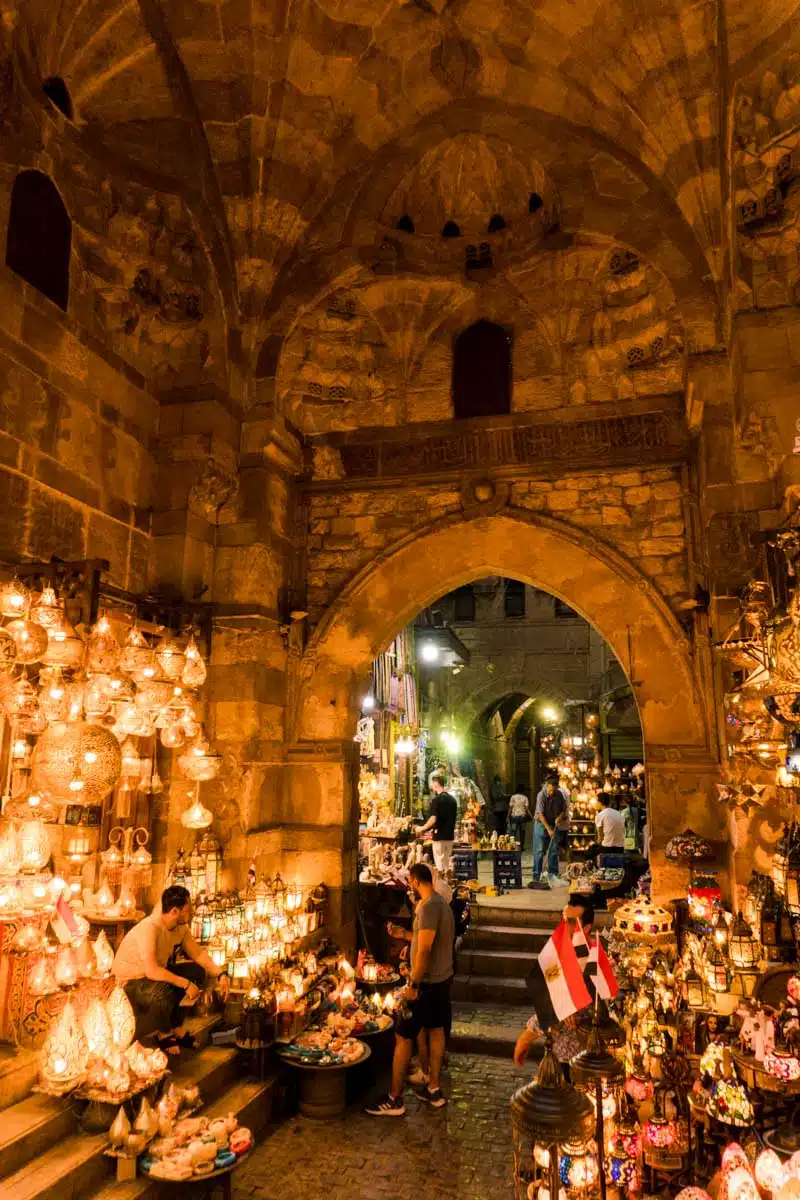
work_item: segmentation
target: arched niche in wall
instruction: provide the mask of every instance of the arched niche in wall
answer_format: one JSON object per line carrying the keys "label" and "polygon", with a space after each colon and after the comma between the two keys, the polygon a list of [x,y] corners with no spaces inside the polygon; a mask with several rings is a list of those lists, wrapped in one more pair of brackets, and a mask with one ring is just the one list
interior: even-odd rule
{"label": "arched niche in wall", "polygon": [[503,415],[511,412],[512,366],[512,336],[509,330],[488,320],[479,320],[456,336],[453,349],[452,393],[454,415],[456,419]]}
{"label": "arched niche in wall", "polygon": [[12,190],[6,248],[6,265],[27,282],[65,311],[68,301],[72,222],[56,186],[48,176],[36,170],[27,170],[17,175]]}

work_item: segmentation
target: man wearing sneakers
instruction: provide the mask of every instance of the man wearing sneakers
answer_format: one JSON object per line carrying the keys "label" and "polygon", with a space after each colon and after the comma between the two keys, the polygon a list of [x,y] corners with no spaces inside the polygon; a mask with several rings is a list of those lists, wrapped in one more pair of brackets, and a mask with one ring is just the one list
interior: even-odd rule
{"label": "man wearing sneakers", "polygon": [[[365,1111],[374,1116],[401,1116],[406,1113],[402,1097],[407,1071],[415,1041],[419,1035],[421,1068],[414,1081],[426,1084],[420,1096],[434,1107],[442,1107],[446,1102],[440,1088],[440,1075],[445,1049],[445,1031],[450,1019],[450,994],[453,972],[454,920],[450,906],[434,888],[431,869],[423,863],[413,865],[409,873],[411,886],[417,900],[412,935],[393,925],[390,930],[392,936],[410,938],[411,945],[409,981],[404,993],[408,1003],[408,1015],[402,1018],[396,1032],[390,1091]],[[426,1059],[429,1073],[427,1079],[424,1070]]]}

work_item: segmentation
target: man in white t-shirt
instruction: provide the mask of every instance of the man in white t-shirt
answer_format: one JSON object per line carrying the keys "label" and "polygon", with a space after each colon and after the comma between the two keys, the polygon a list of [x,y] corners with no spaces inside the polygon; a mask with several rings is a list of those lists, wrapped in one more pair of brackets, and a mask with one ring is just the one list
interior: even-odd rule
{"label": "man in white t-shirt", "polygon": [[605,805],[597,815],[595,821],[597,830],[598,844],[604,849],[624,849],[625,835],[625,824],[623,816],[614,806],[616,802],[614,799],[608,799]]}
{"label": "man in white t-shirt", "polygon": [[[204,948],[197,943],[190,931],[191,907],[190,894],[185,887],[174,885],[166,889],[154,911],[127,932],[116,953],[112,969],[117,982],[124,987],[135,1013],[137,1039],[152,1031],[167,1035],[178,1023],[179,1010],[182,1004],[197,1001],[208,978],[226,996],[229,984],[227,970],[216,965]],[[174,1036],[168,1036],[163,1048],[171,1051],[177,1043]],[[175,962],[175,954],[180,949],[188,961]]]}

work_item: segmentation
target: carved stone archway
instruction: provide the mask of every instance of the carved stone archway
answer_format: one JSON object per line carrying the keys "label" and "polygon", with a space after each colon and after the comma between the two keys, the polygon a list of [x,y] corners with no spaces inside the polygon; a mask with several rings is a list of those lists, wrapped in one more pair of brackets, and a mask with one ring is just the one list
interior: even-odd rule
{"label": "carved stone archway", "polygon": [[652,842],[660,896],[675,894],[684,880],[672,879],[662,856],[667,837],[688,824],[709,836],[719,836],[719,821],[712,797],[719,764],[713,739],[712,699],[702,681],[709,678],[705,665],[659,592],[631,561],[610,546],[566,522],[511,509],[489,516],[448,518],[395,544],[376,558],[349,582],[318,626],[303,656],[291,721],[289,792],[292,809],[327,828],[336,822],[343,831],[342,886],[354,878],[355,840],[343,832],[353,826],[355,806],[352,742],[359,705],[373,659],[420,610],[450,590],[489,575],[513,577],[554,594],[591,622],[608,642],[630,676],[640,709],[645,747]]}

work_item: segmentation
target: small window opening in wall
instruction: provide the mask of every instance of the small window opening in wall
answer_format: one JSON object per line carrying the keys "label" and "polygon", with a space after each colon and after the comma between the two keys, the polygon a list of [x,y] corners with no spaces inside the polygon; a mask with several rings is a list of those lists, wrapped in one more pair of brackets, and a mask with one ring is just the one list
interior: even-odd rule
{"label": "small window opening in wall", "polygon": [[507,224],[503,216],[496,212],[491,218],[488,224],[487,231],[490,234],[499,232],[507,228]]}
{"label": "small window opening in wall", "polygon": [[529,212],[534,213],[538,212],[543,206],[543,198],[536,192],[532,192],[530,195],[528,204]]}
{"label": "small window opening in wall", "polygon": [[453,394],[454,418],[459,419],[509,414],[511,409],[512,359],[512,335],[508,330],[489,321],[481,320],[464,330],[455,340],[453,358]]}
{"label": "small window opening in wall", "polygon": [[525,586],[522,582],[506,578],[504,588],[504,613],[507,618],[514,618],[525,617]]}
{"label": "small window opening in wall", "polygon": [[440,235],[444,238],[457,238],[461,236],[461,232],[459,226],[453,221],[447,221],[443,227]]}
{"label": "small window opening in wall", "polygon": [[403,214],[396,223],[396,230],[412,234],[415,232],[415,228],[413,220],[408,214]]}
{"label": "small window opening in wall", "polygon": [[59,109],[70,122],[73,118],[73,107],[68,88],[64,80],[58,76],[54,76],[45,80],[42,86],[42,90],[55,107]]}
{"label": "small window opening in wall", "polygon": [[36,170],[28,170],[17,175],[12,190],[7,234],[6,265],[40,292],[66,311],[68,300],[71,241],[71,221],[57,188],[48,176]]}
{"label": "small window opening in wall", "polygon": [[454,594],[454,603],[453,618],[454,622],[475,622],[476,602],[474,589],[472,585],[466,585],[456,590]]}

